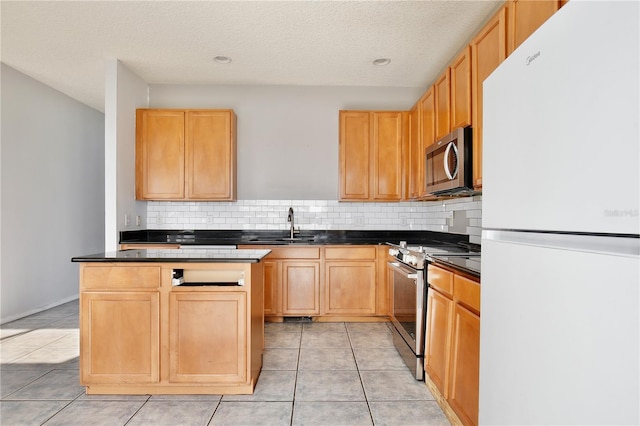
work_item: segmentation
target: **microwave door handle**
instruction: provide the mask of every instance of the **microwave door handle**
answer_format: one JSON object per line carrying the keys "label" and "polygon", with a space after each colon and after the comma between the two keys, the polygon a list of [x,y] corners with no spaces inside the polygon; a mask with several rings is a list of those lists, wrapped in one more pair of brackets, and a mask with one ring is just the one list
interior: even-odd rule
{"label": "microwave door handle", "polygon": [[457,148],[454,142],[450,142],[447,146],[443,160],[444,164],[444,170],[449,180],[453,180],[458,172],[458,163],[456,160],[456,167],[452,175],[448,165],[449,161],[448,160],[451,153],[451,149],[453,148],[454,154],[457,159],[458,153]]}

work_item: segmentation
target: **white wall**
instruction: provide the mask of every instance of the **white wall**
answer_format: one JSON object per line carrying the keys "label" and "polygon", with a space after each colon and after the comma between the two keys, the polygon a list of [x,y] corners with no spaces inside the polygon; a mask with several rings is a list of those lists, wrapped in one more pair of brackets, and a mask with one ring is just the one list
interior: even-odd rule
{"label": "white wall", "polygon": [[104,244],[104,196],[104,115],[97,111],[3,64],[1,68],[1,152],[1,243],[0,322],[5,322],[78,298],[78,266],[69,260],[74,256],[102,251]]}
{"label": "white wall", "polygon": [[237,115],[238,181],[238,200],[280,200],[285,199],[338,200],[338,144],[339,130],[338,111],[342,109],[373,109],[408,110],[419,98],[424,88],[336,87],[274,86],[154,85],[150,85],[149,107],[158,108],[232,108]]}
{"label": "white wall", "polygon": [[[113,251],[117,250],[119,231],[126,230],[140,229],[145,227],[146,209],[146,202],[135,201],[135,109],[140,108],[146,108],[148,101],[148,87],[146,82],[129,70],[119,60],[107,60],[106,69],[105,102],[105,207],[104,217],[105,223],[105,251]],[[142,221],[138,226],[136,222],[138,215]],[[129,218],[130,223],[125,223],[125,216]]]}

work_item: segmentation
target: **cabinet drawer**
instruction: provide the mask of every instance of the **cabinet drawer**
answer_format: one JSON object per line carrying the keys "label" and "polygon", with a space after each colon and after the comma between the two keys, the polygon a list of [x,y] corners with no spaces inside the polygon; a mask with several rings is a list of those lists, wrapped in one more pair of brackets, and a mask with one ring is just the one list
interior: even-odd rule
{"label": "cabinet drawer", "polygon": [[111,266],[82,266],[81,278],[82,289],[118,289],[127,290],[135,288],[150,288],[157,289],[160,285],[160,266],[133,266],[129,267]]}
{"label": "cabinet drawer", "polygon": [[431,265],[428,266],[427,279],[428,283],[432,286],[449,295],[453,294],[453,280],[454,274],[450,272],[435,266]]}
{"label": "cabinet drawer", "polygon": [[325,247],[325,258],[328,260],[345,260],[349,259],[368,260],[375,260],[376,256],[376,246],[338,246],[334,247]]}
{"label": "cabinet drawer", "polygon": [[461,276],[455,275],[454,280],[454,298],[458,302],[479,313],[480,311],[480,284],[476,282]]}
{"label": "cabinet drawer", "polygon": [[269,258],[286,259],[320,259],[320,247],[297,247],[293,248],[285,247],[278,247],[270,246],[271,253],[269,254]]}

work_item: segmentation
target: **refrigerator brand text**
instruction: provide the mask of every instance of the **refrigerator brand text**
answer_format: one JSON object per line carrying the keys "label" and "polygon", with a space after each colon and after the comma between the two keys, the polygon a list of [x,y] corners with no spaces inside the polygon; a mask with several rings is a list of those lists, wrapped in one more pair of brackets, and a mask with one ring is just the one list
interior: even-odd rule
{"label": "refrigerator brand text", "polygon": [[531,56],[528,56],[526,59],[526,65],[528,66],[536,59],[540,56],[540,51],[537,52]]}
{"label": "refrigerator brand text", "polygon": [[606,217],[637,217],[640,215],[638,209],[608,209],[604,211],[605,218]]}

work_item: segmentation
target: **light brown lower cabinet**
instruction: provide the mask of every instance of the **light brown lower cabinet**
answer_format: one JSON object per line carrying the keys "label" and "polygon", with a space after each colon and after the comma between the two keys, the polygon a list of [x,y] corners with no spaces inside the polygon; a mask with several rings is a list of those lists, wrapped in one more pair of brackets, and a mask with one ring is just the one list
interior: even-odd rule
{"label": "light brown lower cabinet", "polygon": [[371,315],[376,313],[377,289],[376,246],[329,246],[324,249],[325,264],[324,269],[324,315]]}
{"label": "light brown lower cabinet", "polygon": [[451,362],[448,389],[448,401],[464,424],[478,424],[479,369],[479,355],[480,317],[463,306],[456,304],[454,312],[454,318],[451,348]]}
{"label": "light brown lower cabinet", "polygon": [[244,383],[247,375],[246,362],[247,351],[245,350],[246,334],[246,294],[241,292],[176,292],[169,294],[169,344],[170,348],[169,355],[170,360],[169,381],[174,382],[202,382],[206,383],[215,382]]}
{"label": "light brown lower cabinet", "polygon": [[294,260],[282,262],[282,298],[283,302],[282,313],[285,315],[298,315],[305,316],[318,315],[320,312],[320,279],[319,274],[320,262],[316,261],[301,261]]}
{"label": "light brown lower cabinet", "polygon": [[278,289],[278,276],[279,262],[271,260],[264,260],[264,312],[265,316],[276,315],[281,312],[280,304],[278,298],[280,292]]}
{"label": "light brown lower cabinet", "polygon": [[430,286],[428,293],[425,364],[428,381],[433,384],[448,406],[454,413],[464,425],[478,425],[479,368],[480,310],[480,283],[449,270],[429,264],[427,276]]}
{"label": "light brown lower cabinet", "polygon": [[325,264],[325,314],[332,314],[349,315],[376,314],[376,270],[374,262],[366,261],[356,261],[342,262],[330,261]]}
{"label": "light brown lower cabinet", "polygon": [[349,320],[371,320],[374,316],[385,320],[389,312],[389,296],[386,272],[387,247],[376,245],[306,245],[284,246],[244,245],[238,248],[268,248],[273,250],[264,261],[265,293],[264,305],[265,317],[270,321],[279,321],[288,316],[310,316],[326,321]]}
{"label": "light brown lower cabinet", "polygon": [[96,291],[82,294],[81,309],[83,320],[81,324],[81,382],[110,384],[125,383],[159,383],[160,350],[159,345],[160,337],[159,292],[127,291],[118,292]]}
{"label": "light brown lower cabinet", "polygon": [[[87,394],[252,394],[261,369],[264,344],[264,326],[263,263],[163,263],[151,265],[147,263],[88,263],[80,264],[80,383],[86,387]],[[244,285],[215,285],[216,280],[206,284],[172,286],[172,276],[176,268],[200,277],[227,276],[231,273],[244,278]]]}
{"label": "light brown lower cabinet", "polygon": [[453,302],[451,298],[433,289],[429,289],[428,293],[427,316],[428,314],[426,334],[428,336],[425,354],[425,371],[446,399],[447,396],[447,378],[448,374],[451,333],[451,327],[453,306]]}

